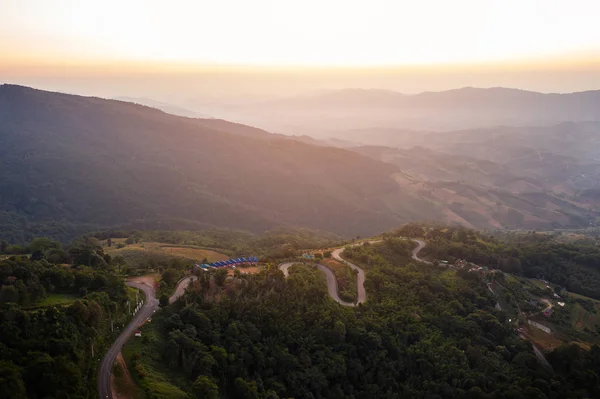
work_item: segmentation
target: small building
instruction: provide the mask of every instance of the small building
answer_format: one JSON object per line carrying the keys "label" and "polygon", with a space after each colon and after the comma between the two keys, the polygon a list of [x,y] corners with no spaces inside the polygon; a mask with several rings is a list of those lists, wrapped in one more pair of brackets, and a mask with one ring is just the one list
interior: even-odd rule
{"label": "small building", "polygon": [[136,336],[134,337],[140,337],[142,336],[142,332],[138,330],[139,331],[136,331],[134,335]]}

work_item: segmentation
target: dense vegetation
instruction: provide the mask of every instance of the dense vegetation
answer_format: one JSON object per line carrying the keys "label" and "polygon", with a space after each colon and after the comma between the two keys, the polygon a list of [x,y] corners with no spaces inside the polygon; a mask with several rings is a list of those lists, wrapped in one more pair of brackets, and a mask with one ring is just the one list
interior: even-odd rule
{"label": "dense vegetation", "polygon": [[[383,246],[367,245],[349,250],[348,255],[367,270],[368,303],[357,308],[348,308],[337,305],[327,296],[322,275],[316,270],[304,267],[293,269],[287,280],[276,268],[253,276],[241,276],[229,284],[212,285],[203,275],[195,290],[189,291],[182,300],[167,309],[158,334],[150,342],[170,368],[177,368],[187,382],[179,387],[202,398],[275,398],[279,397],[312,398],[324,397],[339,398],[409,397],[446,398],[546,398],[587,397],[600,395],[597,384],[600,365],[595,346],[589,354],[575,347],[562,348],[549,356],[556,373],[539,366],[529,343],[520,339],[506,322],[504,313],[494,311],[494,301],[483,284],[476,280],[460,278],[452,272],[425,265],[413,265],[408,256],[413,244],[392,238]],[[138,371],[144,372],[143,354],[136,361]]]}
{"label": "dense vegetation", "polygon": [[596,238],[573,240],[559,239],[560,235],[530,232],[506,232],[493,235],[458,227],[441,227],[432,225],[408,224],[390,234],[399,236],[426,237],[428,244],[423,253],[432,258],[452,262],[457,259],[464,259],[477,264],[528,277],[542,278],[559,285],[572,292],[595,298],[600,300],[600,249]]}
{"label": "dense vegetation", "polygon": [[129,296],[122,279],[112,272],[111,259],[103,254],[101,248],[92,245],[85,240],[77,240],[64,251],[58,242],[46,239],[36,239],[25,247],[3,246],[3,252],[30,252],[31,256],[9,255],[0,261],[0,398],[46,398],[50,397],[87,398],[96,396],[96,370],[100,356],[114,337],[110,327],[117,329],[129,321],[124,309]]}

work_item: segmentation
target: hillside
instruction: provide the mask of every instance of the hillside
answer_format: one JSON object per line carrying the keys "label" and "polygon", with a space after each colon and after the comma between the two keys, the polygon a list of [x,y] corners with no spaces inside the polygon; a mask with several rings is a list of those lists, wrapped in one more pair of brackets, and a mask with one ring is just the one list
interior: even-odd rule
{"label": "hillside", "polygon": [[[424,199],[435,208],[442,210],[442,216],[437,215],[438,220],[470,226],[501,228],[554,228],[571,225],[595,225],[598,215],[594,193],[589,191],[579,192],[573,184],[579,169],[574,166],[570,169],[559,163],[554,164],[550,159],[537,166],[538,157],[524,158],[519,161],[494,162],[461,154],[451,154],[420,147],[405,149],[371,146],[363,146],[351,149],[363,155],[398,166],[402,172],[395,175],[405,194]],[[525,159],[532,161],[529,168],[525,167]],[[580,175],[578,181],[585,180]]]}
{"label": "hillside", "polygon": [[[229,227],[259,232],[281,225],[306,226],[345,235],[369,235],[406,221],[429,219],[481,228],[498,227],[526,228],[575,227],[595,222],[596,209],[552,194],[534,173],[529,177],[506,166],[478,161],[465,168],[460,154],[449,155],[425,149],[413,149],[400,154],[394,149],[349,150],[330,147],[325,143],[303,137],[293,137],[271,134],[261,129],[217,119],[194,119],[174,116],[152,108],[124,102],[46,92],[18,86],[0,85],[0,160],[0,238],[16,242],[26,241],[37,234],[66,239],[88,231],[112,227],[151,229],[199,229],[211,227]],[[592,192],[585,192],[586,202],[594,201]],[[527,190],[514,190],[523,184]]]}
{"label": "hillside", "polygon": [[[0,224],[3,237],[23,242],[31,232],[65,238],[87,230],[116,225],[164,228],[200,228],[214,226],[233,227],[256,231],[287,224],[310,226],[346,234],[369,234],[398,223],[401,219],[382,203],[382,197],[396,193],[399,187],[390,177],[395,167],[344,150],[313,146],[293,140],[263,137],[269,133],[224,121],[180,118],[148,107],[116,101],[46,92],[18,86],[0,85],[0,137],[3,144],[0,148]],[[262,139],[252,138],[250,132],[262,134]]]}

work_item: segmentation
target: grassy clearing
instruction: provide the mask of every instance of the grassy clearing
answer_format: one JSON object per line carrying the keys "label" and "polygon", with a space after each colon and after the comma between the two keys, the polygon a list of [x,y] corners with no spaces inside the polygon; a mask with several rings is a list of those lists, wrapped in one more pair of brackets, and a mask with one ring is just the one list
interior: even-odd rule
{"label": "grassy clearing", "polygon": [[153,322],[147,323],[141,328],[143,338],[133,337],[124,345],[122,353],[133,380],[147,396],[159,399],[166,399],[170,398],[179,399],[186,399],[190,397],[186,391],[192,390],[187,380],[168,366],[159,355],[164,352],[165,341],[158,330],[163,318],[162,313],[158,313],[153,316]]}
{"label": "grassy clearing", "polygon": [[537,287],[542,290],[545,290],[550,291],[547,287],[545,283],[539,280],[535,279],[527,279],[529,282]]}
{"label": "grassy clearing", "polygon": [[229,256],[210,250],[192,247],[184,246],[162,246],[159,248],[163,251],[173,255],[189,259],[196,260],[201,260],[205,257],[209,263],[220,261],[228,260]]}
{"label": "grassy clearing", "polygon": [[571,323],[572,327],[579,330],[588,331],[596,331],[599,326],[600,328],[600,315],[596,309],[596,313],[588,312],[581,304],[577,303],[571,306]]}
{"label": "grassy clearing", "polygon": [[525,327],[528,335],[536,345],[546,351],[550,351],[562,345],[563,341],[554,335],[545,333],[537,328],[527,325]]}
{"label": "grassy clearing", "polygon": [[214,251],[192,246],[177,246],[155,242],[145,242],[128,245],[123,248],[117,248],[113,241],[113,246],[109,247],[104,246],[104,251],[112,256],[120,255],[124,256],[137,251],[155,254],[167,255],[199,261],[206,257],[210,263],[211,262],[230,259],[228,256]]}
{"label": "grassy clearing", "polygon": [[76,300],[80,298],[79,296],[67,293],[51,293],[45,298],[32,306],[30,308],[38,308],[52,306],[66,306],[72,304]]}
{"label": "grassy clearing", "polygon": [[171,264],[176,259],[189,264],[203,261],[205,258],[211,263],[220,260],[225,260],[229,258],[227,255],[214,251],[198,247],[165,244],[156,242],[143,242],[126,246],[122,248],[117,248],[116,244],[110,247],[104,246],[104,251],[113,257],[119,256],[123,257],[126,263],[122,270],[123,274],[134,275],[141,272],[157,270],[158,267]]}

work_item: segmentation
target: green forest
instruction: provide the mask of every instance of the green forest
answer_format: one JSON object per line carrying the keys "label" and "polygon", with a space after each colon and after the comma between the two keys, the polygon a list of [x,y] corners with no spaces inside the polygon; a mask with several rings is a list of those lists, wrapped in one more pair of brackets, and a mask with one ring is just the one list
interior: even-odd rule
{"label": "green forest", "polygon": [[[101,248],[88,244],[86,240],[78,240],[65,249],[57,242],[39,237],[26,246],[11,246],[3,244],[0,261],[0,398],[91,398],[97,396],[96,377],[99,360],[122,326],[130,320],[125,311],[127,301],[134,301],[135,293],[125,286],[123,279],[112,271],[111,259],[102,253]],[[31,255],[15,255],[15,251]]]}
{"label": "green forest", "polygon": [[462,278],[452,271],[413,262],[409,256],[413,244],[392,237],[383,244],[347,248],[344,256],[365,268],[368,302],[356,308],[341,307],[328,297],[322,274],[315,269],[295,266],[287,280],[277,268],[271,268],[257,275],[237,277],[234,281],[212,285],[207,275],[201,275],[198,284],[175,304],[165,309],[162,322],[151,327],[154,334],[148,342],[149,347],[137,353],[134,359],[136,376],[150,397],[165,397],[150,389],[147,357],[157,352],[166,368],[177,371],[182,380],[173,380],[177,390],[199,398],[454,398],[585,398],[599,396],[600,348],[593,346],[589,352],[574,346],[561,347],[548,355],[553,371],[541,366],[534,355],[530,344],[520,338],[507,322],[505,314],[494,309],[494,300],[480,281]]}
{"label": "green forest", "polygon": [[384,234],[382,243],[347,246],[342,256],[365,270],[367,301],[356,307],[343,307],[330,299],[322,272],[308,265],[292,266],[288,279],[276,266],[285,259],[298,259],[305,250],[319,250],[329,260],[331,247],[351,243],[334,235],[305,229],[277,229],[260,236],[237,231],[215,230],[178,232],[130,230],[101,232],[79,238],[67,245],[43,237],[24,245],[0,243],[0,398],[95,398],[98,362],[129,319],[126,303],[135,301],[136,291],[125,286],[123,270],[130,270],[123,259],[106,254],[101,243],[118,238],[130,242],[156,242],[212,248],[228,254],[258,254],[266,266],[257,274],[234,273],[229,279],[224,269],[213,273],[197,272],[197,281],[171,306],[167,298],[190,264],[175,258],[156,261],[162,284],[157,293],[162,308],[143,329],[144,339],[132,339],[122,351],[142,398],[441,398],[588,398],[600,396],[600,348],[594,344],[587,350],[574,344],[561,346],[545,354],[551,368],[541,365],[528,341],[520,338],[505,312],[495,309],[496,300],[481,280],[460,272],[418,262],[410,258],[415,243],[402,237],[421,237],[428,243],[420,255],[439,260],[465,259],[525,276],[537,276],[542,269],[545,278],[558,282],[565,275],[564,288],[573,289],[572,281],[579,282],[582,293],[595,290],[594,237],[569,239],[557,235],[527,232],[495,234],[424,224],[410,224]]}
{"label": "green forest", "polygon": [[411,223],[386,234],[386,236],[411,237],[424,237],[428,244],[422,253],[432,259],[449,261],[451,263],[458,259],[468,260],[479,265],[533,278],[542,278],[565,288],[569,291],[594,298],[600,299],[600,247],[596,234],[566,234],[562,232],[520,232],[516,231],[490,232],[486,233],[461,227],[448,227],[429,224]]}

